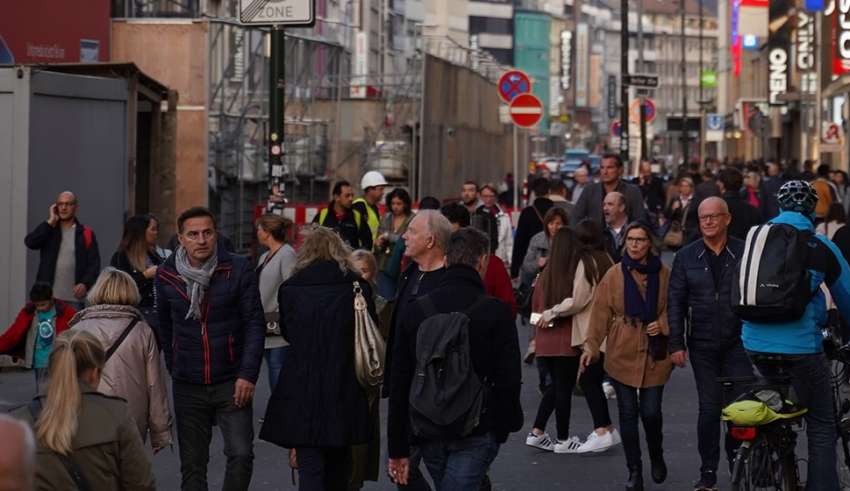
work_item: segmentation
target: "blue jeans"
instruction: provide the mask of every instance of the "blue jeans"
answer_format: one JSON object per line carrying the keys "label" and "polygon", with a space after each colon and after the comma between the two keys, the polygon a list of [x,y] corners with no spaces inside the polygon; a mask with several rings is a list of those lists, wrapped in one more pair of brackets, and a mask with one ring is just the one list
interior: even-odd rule
{"label": "blue jeans", "polygon": [[273,392],[278,382],[280,372],[287,352],[288,352],[289,347],[287,346],[277,348],[265,349],[264,353],[264,357],[267,365],[269,382],[271,391]]}
{"label": "blue jeans", "polygon": [[498,453],[499,449],[499,444],[492,433],[482,435],[472,436],[457,440],[445,440],[425,442],[420,447],[423,459],[433,479],[437,491],[479,491],[490,465]]}
{"label": "blue jeans", "polygon": [[[808,476],[806,489],[810,491],[835,491],[839,489],[836,462],[836,449],[837,433],[833,402],[833,395],[831,383],[831,375],[824,353],[804,355],[794,355],[794,360],[789,362],[786,371],[791,377],[793,387],[799,403],[809,410],[805,415],[808,446]],[[760,373],[765,376],[776,375],[776,367],[756,365]]]}
{"label": "blue jeans", "polygon": [[643,422],[647,445],[652,460],[663,456],[663,435],[662,400],[664,385],[638,389],[613,380],[613,385],[616,391],[619,414],[619,422],[627,464],[629,468],[642,466],[638,423],[639,419]]}
{"label": "blue jeans", "polygon": [[35,368],[34,371],[36,395],[40,394],[42,390],[46,390],[46,384],[48,376],[48,368]]}
{"label": "blue jeans", "polygon": [[347,491],[351,469],[351,447],[305,447],[296,449],[298,467],[299,483],[298,487],[299,491]]}
{"label": "blue jeans", "polygon": [[[690,350],[689,355],[694,375],[699,404],[699,412],[697,425],[698,447],[701,459],[701,471],[718,471],[720,452],[719,445],[721,426],[720,422],[722,407],[724,401],[721,384],[717,382],[717,377],[747,377],[753,375],[753,367],[739,339],[735,344],[728,348],[702,349],[695,347]],[[725,447],[727,459],[732,460],[739,445],[727,432],[725,438]],[[726,403],[732,402],[738,394],[729,394]]]}
{"label": "blue jeans", "polygon": [[224,443],[224,453],[227,458],[225,474],[222,489],[228,491],[241,491],[249,489],[253,467],[253,440],[254,436],[253,419],[253,411],[250,404],[241,408],[236,407],[233,402],[235,380],[213,385],[206,385],[182,383],[175,380],[173,384],[173,394],[182,478],[182,491],[204,491],[208,490],[207,477],[207,466],[209,459],[209,448],[212,436],[212,427],[215,421],[220,428]]}

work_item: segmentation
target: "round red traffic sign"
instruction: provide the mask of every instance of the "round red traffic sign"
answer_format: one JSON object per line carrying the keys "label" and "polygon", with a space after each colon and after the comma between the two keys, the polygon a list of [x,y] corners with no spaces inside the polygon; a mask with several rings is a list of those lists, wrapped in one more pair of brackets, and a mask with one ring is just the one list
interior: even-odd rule
{"label": "round red traffic sign", "polygon": [[523,94],[531,92],[532,88],[532,84],[530,79],[527,74],[519,70],[512,70],[503,74],[498,81],[498,92],[500,97],[504,102],[509,103],[517,96]]}
{"label": "round red traffic sign", "polygon": [[616,120],[613,120],[610,126],[610,133],[616,137],[620,137],[622,133],[622,126],[619,119],[614,119]]}
{"label": "round red traffic sign", "polygon": [[[653,100],[649,98],[644,98],[645,118],[647,123],[652,123],[656,117],[657,113],[656,106]],[[640,99],[634,99],[630,105],[630,121],[638,123],[640,120]]]}
{"label": "round red traffic sign", "polygon": [[542,118],[543,114],[543,107],[541,101],[535,96],[531,94],[520,94],[511,101],[509,108],[511,118],[514,124],[521,127],[532,127],[538,124]]}

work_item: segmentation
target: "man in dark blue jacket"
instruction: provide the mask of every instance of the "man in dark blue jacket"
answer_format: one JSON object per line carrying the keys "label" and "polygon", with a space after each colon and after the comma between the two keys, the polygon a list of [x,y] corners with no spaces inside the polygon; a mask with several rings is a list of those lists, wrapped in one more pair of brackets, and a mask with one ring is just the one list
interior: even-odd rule
{"label": "man in dark blue jacket", "polygon": [[177,220],[181,246],[158,270],[155,282],[160,337],[167,367],[173,378],[173,391],[181,464],[183,490],[207,489],[206,474],[213,421],[218,423],[222,433],[227,461],[223,488],[229,490],[247,490],[250,484],[253,462],[253,413],[251,404],[263,354],[266,328],[256,275],[247,260],[218,248],[215,218],[208,209],[197,207],[184,211]]}
{"label": "man in dark blue jacket", "polygon": [[[698,446],[702,462],[699,481],[695,485],[696,490],[710,490],[716,488],[719,459],[720,417],[722,407],[721,386],[717,381],[717,377],[743,377],[752,375],[753,370],[740,338],[741,322],[732,311],[730,297],[734,270],[743,253],[744,243],[739,239],[729,236],[727,230],[732,217],[723,198],[711,197],[704,200],[697,209],[702,240],[696,241],[679,250],[673,263],[668,292],[668,320],[670,328],[669,350],[674,364],[683,368],[689,351],[695,379],[699,402],[698,431]],[[737,443],[727,436],[726,443],[727,458],[733,459]],[[691,328],[685,340],[686,322]]]}
{"label": "man in dark blue jacket", "polygon": [[87,292],[94,284],[100,272],[101,261],[97,240],[92,229],[80,223],[76,216],[79,204],[77,198],[70,190],[59,194],[54,204],[49,207],[49,217],[26,236],[25,243],[28,248],[40,251],[40,261],[36,281],[49,283],[53,289],[55,297],[68,303],[78,310],[82,308]]}
{"label": "man in dark blue jacket", "polygon": [[506,441],[508,434],[521,428],[523,419],[519,396],[521,385],[520,354],[516,330],[509,307],[495,298],[486,297],[482,277],[486,271],[489,241],[481,231],[465,227],[452,234],[446,253],[447,268],[438,287],[427,295],[438,313],[466,312],[469,317],[469,346],[473,370],[489,387],[480,422],[468,437],[449,440],[428,440],[412,433],[409,420],[410,390],[416,370],[417,334],[426,317],[421,300],[409,306],[395,336],[393,348],[394,353],[388,417],[388,436],[389,470],[391,478],[400,484],[407,484],[410,467],[410,438],[420,447],[423,459],[438,489],[464,491],[478,491],[490,464],[496,456],[500,445]]}

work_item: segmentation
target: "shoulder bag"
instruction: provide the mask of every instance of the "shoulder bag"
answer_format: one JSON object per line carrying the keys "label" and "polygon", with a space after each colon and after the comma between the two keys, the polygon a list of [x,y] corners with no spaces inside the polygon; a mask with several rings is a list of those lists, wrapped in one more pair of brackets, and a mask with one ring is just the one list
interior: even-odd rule
{"label": "shoulder bag", "polygon": [[386,345],[375,322],[369,312],[366,300],[359,282],[353,281],[355,329],[354,350],[354,358],[355,372],[359,383],[365,389],[376,388],[383,380]]}

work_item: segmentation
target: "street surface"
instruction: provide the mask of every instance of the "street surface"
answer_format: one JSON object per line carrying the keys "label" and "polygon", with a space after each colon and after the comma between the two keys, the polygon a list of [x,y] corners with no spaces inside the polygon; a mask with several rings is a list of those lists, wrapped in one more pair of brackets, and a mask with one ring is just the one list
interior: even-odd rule
{"label": "street surface", "polygon": [[[626,468],[621,446],[606,453],[593,455],[556,455],[525,446],[525,438],[535,414],[540,397],[537,388],[537,373],[534,367],[523,364],[523,383],[522,399],[526,423],[522,431],[511,435],[507,443],[503,445],[490,473],[494,490],[515,491],[556,489],[621,490],[626,477]],[[692,482],[698,477],[699,460],[696,441],[697,400],[690,368],[675,370],[664,394],[664,423],[665,449],[669,472],[668,481],[656,486],[649,477],[648,457],[645,456],[645,476],[650,482],[646,489],[661,489],[678,490],[691,489]],[[286,451],[268,443],[256,440],[254,473],[252,489],[265,490],[291,490],[296,488],[292,486]],[[0,409],[4,410],[26,403],[34,391],[33,373],[20,371],[5,371],[0,374]],[[178,490],[180,482],[179,459],[176,447],[152,457],[159,490]],[[220,435],[214,432],[209,469],[210,489],[220,489],[225,465]],[[583,440],[591,430],[592,421],[584,398],[574,397],[570,434],[579,434]],[[254,411],[257,421],[262,416],[270,393],[264,369],[257,388]],[[396,488],[383,475],[380,482],[366,484],[365,490],[392,490]],[[610,400],[609,407],[613,421],[617,422],[616,400]],[[721,488],[728,477],[726,469],[720,469]],[[522,347],[527,336],[527,327],[519,330]],[[548,431],[555,435],[554,416],[550,419]],[[382,426],[386,420],[386,403],[382,407]],[[806,454],[802,437],[797,451]],[[254,434],[260,430],[258,421]],[[385,451],[385,437],[381,441]]]}

